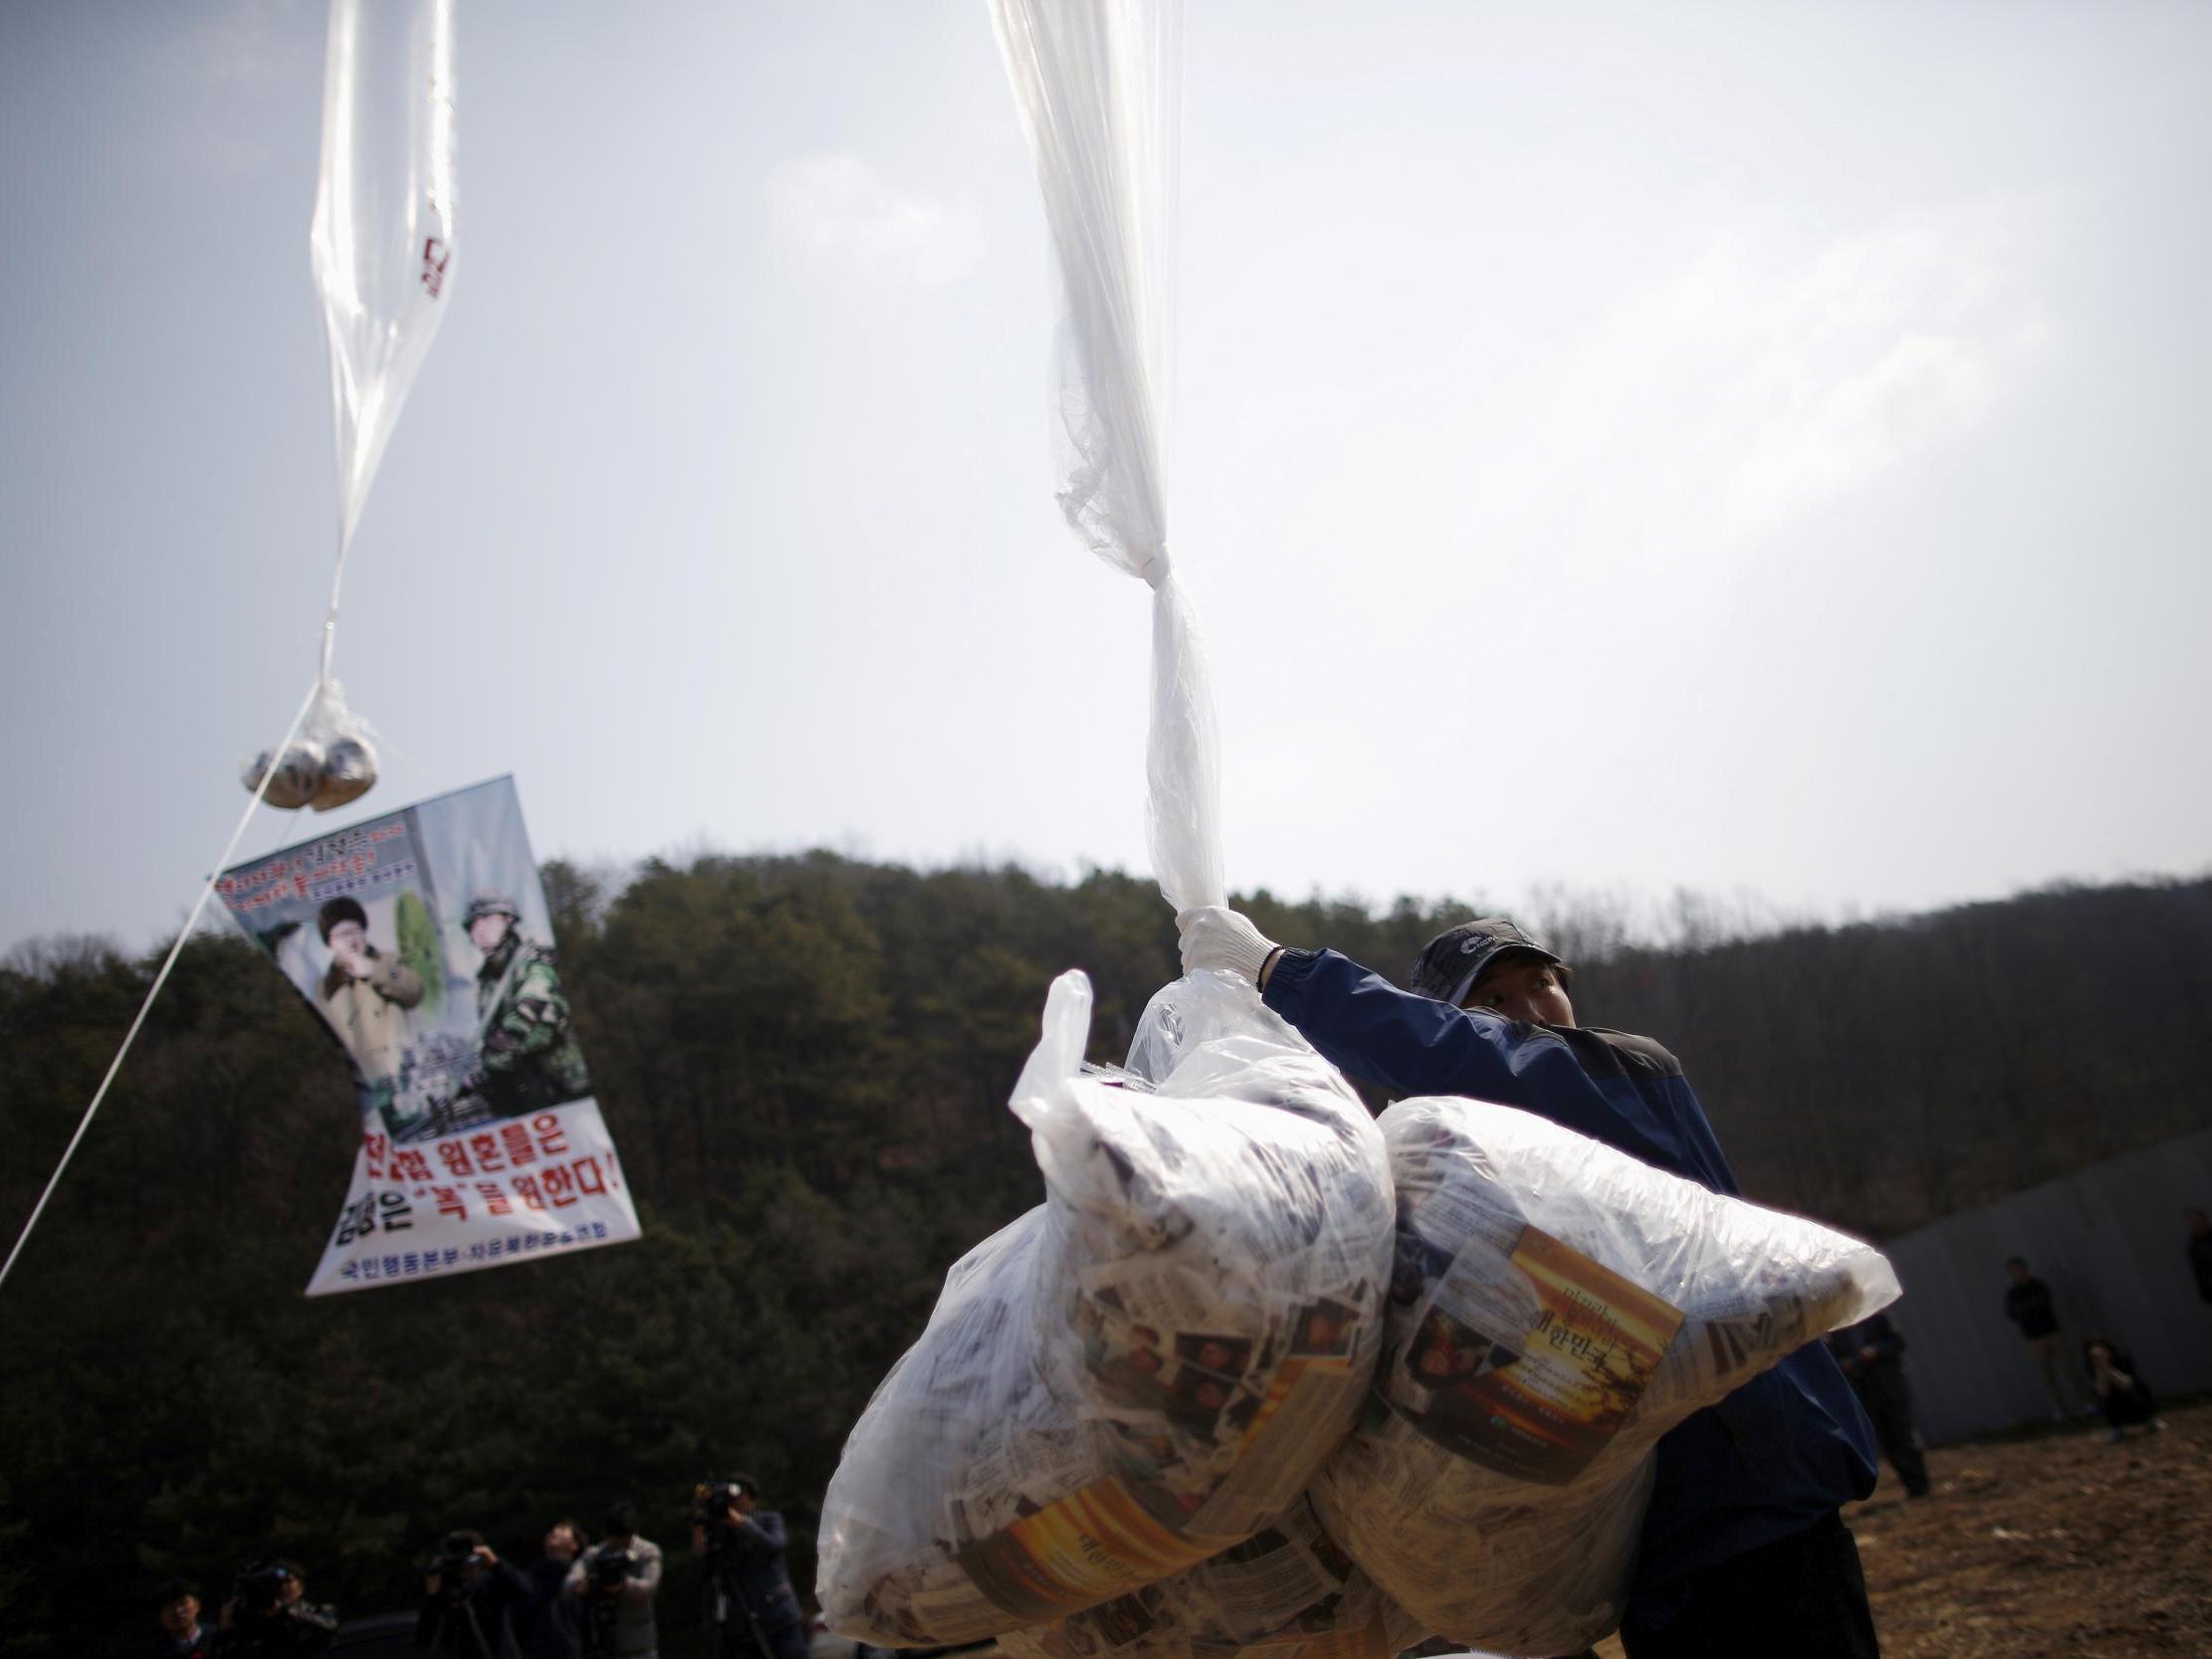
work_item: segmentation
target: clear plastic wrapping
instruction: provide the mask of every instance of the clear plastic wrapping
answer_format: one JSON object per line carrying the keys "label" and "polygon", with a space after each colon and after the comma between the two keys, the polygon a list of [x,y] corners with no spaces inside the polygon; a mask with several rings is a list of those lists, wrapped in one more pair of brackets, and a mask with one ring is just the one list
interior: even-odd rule
{"label": "clear plastic wrapping", "polygon": [[1184,1571],[1284,1518],[1350,1424],[1373,1370],[1392,1249],[1391,1194],[1380,1135],[1339,1075],[1241,986],[1214,974],[1176,982],[1154,998],[1126,1077],[1083,1074],[1090,991],[1079,972],[1053,983],[1039,1041],[1012,1095],[1046,1180],[1047,1201],[985,1241],[953,1268],[925,1333],[882,1383],[850,1436],[823,1505],[817,1594],[833,1629],[889,1646],[973,1640],[1065,1618]]}
{"label": "clear plastic wrapping", "polygon": [[[326,679],[319,686],[297,733],[275,759],[275,771],[262,798],[268,806],[288,810],[312,805],[317,811],[328,811],[361,797],[378,778],[377,758],[368,723],[348,710],[341,686]],[[240,779],[249,792],[258,788],[273,759],[266,749],[243,765]]]}
{"label": "clear plastic wrapping", "polygon": [[1312,1500],[1327,1531],[1423,1627],[1476,1647],[1531,1654],[1579,1651],[1617,1626],[1624,1607],[1658,1437],[1811,1341],[1894,1301],[1899,1287],[1887,1261],[1869,1245],[1816,1223],[1718,1194],[1526,1113],[1461,1099],[1400,1102],[1381,1119],[1397,1192],[1398,1236],[1384,1352],[1375,1377],[1376,1405],[1316,1479]]}

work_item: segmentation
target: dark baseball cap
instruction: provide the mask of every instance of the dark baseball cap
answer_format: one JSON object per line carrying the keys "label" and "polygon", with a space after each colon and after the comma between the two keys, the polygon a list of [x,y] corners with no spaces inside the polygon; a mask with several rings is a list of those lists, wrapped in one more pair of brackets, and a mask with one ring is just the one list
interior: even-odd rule
{"label": "dark baseball cap", "polygon": [[1488,918],[1461,923],[1433,938],[1417,958],[1408,987],[1416,993],[1457,1006],[1483,970],[1505,953],[1524,953],[1557,965],[1561,958],[1537,944],[1507,918]]}

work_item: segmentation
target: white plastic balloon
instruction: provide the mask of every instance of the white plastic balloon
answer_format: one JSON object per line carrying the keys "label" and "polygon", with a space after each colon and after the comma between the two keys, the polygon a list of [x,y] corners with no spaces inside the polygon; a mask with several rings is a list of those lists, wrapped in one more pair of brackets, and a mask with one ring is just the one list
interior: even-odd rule
{"label": "white plastic balloon", "polygon": [[1218,827],[1218,741],[1203,651],[1167,545],[1164,428],[1170,400],[1180,129],[1182,0],[992,0],[995,31],[1035,164],[1068,308],[1060,335],[1061,506],[1074,529],[1100,557],[1155,588],[1152,710],[1148,751],[1150,844],[1160,887],[1176,909],[1226,903]]}
{"label": "white plastic balloon", "polygon": [[248,762],[242,775],[251,790],[269,773],[267,805],[330,811],[367,792],[378,768],[366,724],[350,712],[331,671],[345,562],[371,482],[416,374],[445,313],[457,269],[457,242],[452,0],[332,0],[328,38],[320,183],[311,233],[311,265],[325,314],[330,356],[337,487],[338,538],[314,696],[297,735],[273,768],[266,752]]}
{"label": "white plastic balloon", "polygon": [[450,299],[457,261],[452,0],[331,0],[321,177],[311,236],[313,271],[323,304],[330,349],[339,508],[339,559],[342,563],[385,445]]}

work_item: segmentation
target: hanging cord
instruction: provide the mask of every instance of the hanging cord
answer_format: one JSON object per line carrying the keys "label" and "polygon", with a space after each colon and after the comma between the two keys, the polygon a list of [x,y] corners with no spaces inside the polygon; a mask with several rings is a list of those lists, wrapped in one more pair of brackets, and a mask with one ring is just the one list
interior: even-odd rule
{"label": "hanging cord", "polygon": [[[59,1183],[148,1014],[206,907],[277,770],[277,762],[298,733],[323,685],[320,677],[293,719],[282,740],[271,750],[259,784],[202,889],[191,912],[175,939],[57,1167],[0,1270],[0,1286],[4,1284]],[[325,661],[328,667],[328,640]]]}
{"label": "hanging cord", "polygon": [[327,686],[331,682],[335,632],[339,610],[342,581],[347,556],[350,550],[351,528],[341,519],[339,545],[333,568],[332,580],[322,633],[318,686]]}

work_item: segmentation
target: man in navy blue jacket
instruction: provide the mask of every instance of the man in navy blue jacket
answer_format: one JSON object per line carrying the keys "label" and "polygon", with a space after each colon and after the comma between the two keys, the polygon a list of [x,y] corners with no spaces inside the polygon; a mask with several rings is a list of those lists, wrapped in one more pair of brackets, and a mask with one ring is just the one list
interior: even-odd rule
{"label": "man in navy blue jacket", "polygon": [[[1740,1192],[1702,1109],[1672,1055],[1650,1039],[1575,1024],[1565,965],[1502,918],[1465,923],[1433,939],[1417,961],[1410,994],[1334,951],[1281,948],[1234,911],[1208,907],[1180,915],[1185,969],[1228,969],[1259,985],[1263,999],[1337,1067],[1405,1096],[1458,1095],[1526,1110],[1726,1195]],[[1872,1428],[1833,1357],[1816,1342],[1663,1436],[1622,1641],[1632,1659],[1868,1659],[1879,1652],[1856,1546],[1840,1517],[1840,1505],[1871,1493],[1878,1477]]]}
{"label": "man in navy blue jacket", "polygon": [[780,1513],[758,1508],[759,1486],[748,1476],[738,1475],[725,1482],[703,1483],[696,1493],[699,1517],[694,1526],[694,1551],[705,1557],[707,1652],[716,1659],[805,1659],[810,1645],[801,1608],[789,1578],[786,1561],[787,1534]]}

